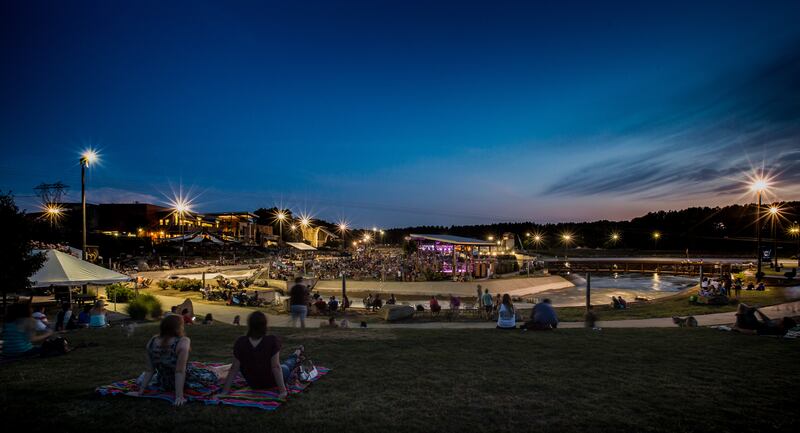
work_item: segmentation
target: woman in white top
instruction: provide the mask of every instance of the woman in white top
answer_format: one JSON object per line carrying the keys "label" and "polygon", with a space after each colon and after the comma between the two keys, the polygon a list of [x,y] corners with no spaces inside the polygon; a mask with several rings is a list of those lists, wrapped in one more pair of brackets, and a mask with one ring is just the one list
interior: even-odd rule
{"label": "woman in white top", "polygon": [[47,317],[44,312],[44,306],[36,306],[31,316],[35,321],[35,332],[42,332],[47,331],[49,327],[49,323]]}
{"label": "woman in white top", "polygon": [[498,311],[497,329],[516,329],[516,316],[514,307],[508,294],[504,294]]}

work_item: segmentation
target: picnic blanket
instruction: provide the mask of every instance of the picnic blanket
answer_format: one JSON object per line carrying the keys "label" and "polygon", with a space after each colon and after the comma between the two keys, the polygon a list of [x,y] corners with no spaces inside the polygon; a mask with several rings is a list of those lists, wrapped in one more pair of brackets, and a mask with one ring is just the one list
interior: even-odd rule
{"label": "picnic blanket", "polygon": [[[244,407],[253,407],[265,410],[275,410],[286,401],[279,398],[277,388],[269,390],[249,388],[240,374],[234,381],[229,394],[224,398],[217,399],[213,396],[221,391],[222,386],[216,385],[202,388],[186,389],[183,396],[190,402],[195,401],[210,405],[226,405]],[[102,396],[111,396],[126,395],[137,388],[135,378],[117,382],[96,388],[96,392]],[[171,402],[175,399],[174,391],[167,392],[156,389],[152,386],[137,397],[159,399]],[[310,383],[289,385],[287,388],[290,395],[299,394],[309,387]],[[217,367],[224,364],[217,363],[190,362],[194,367],[199,368]],[[316,381],[330,372],[328,368],[317,366],[319,374],[312,382]]]}

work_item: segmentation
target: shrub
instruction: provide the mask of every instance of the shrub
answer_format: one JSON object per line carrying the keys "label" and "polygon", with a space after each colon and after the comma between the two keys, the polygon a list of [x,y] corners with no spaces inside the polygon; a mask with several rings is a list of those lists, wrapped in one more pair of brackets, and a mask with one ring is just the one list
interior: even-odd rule
{"label": "shrub", "polygon": [[192,279],[182,279],[175,281],[171,284],[172,288],[176,289],[180,291],[199,291],[202,287],[202,283],[200,280]]}
{"label": "shrub", "polygon": [[148,316],[152,318],[159,318],[162,314],[163,311],[161,303],[155,296],[148,294],[140,294],[134,298],[129,302],[126,310],[128,315],[135,320],[145,320]]}
{"label": "shrub", "polygon": [[134,290],[130,288],[125,284],[121,283],[117,283],[110,285],[105,288],[107,299],[110,301],[114,301],[122,303],[128,302],[130,300],[135,296]]}
{"label": "shrub", "polygon": [[162,289],[166,289],[170,287],[171,283],[167,280],[161,280],[156,283],[158,287],[159,287]]}

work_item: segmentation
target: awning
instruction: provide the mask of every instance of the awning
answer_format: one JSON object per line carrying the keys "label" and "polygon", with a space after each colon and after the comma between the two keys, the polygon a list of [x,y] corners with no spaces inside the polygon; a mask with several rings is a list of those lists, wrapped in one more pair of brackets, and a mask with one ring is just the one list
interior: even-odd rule
{"label": "awning", "polygon": [[67,286],[74,286],[88,284],[109,284],[132,280],[129,276],[98,266],[60,251],[49,249],[51,250],[36,251],[45,253],[46,259],[42,267],[30,277],[32,287]]}
{"label": "awning", "polygon": [[432,234],[410,234],[409,237],[412,240],[419,240],[439,242],[445,244],[460,245],[483,246],[496,246],[495,243],[478,239],[450,235]]}
{"label": "awning", "polygon": [[298,242],[287,242],[287,246],[288,245],[298,250],[303,251],[316,251],[317,249],[310,245],[304,243]]}

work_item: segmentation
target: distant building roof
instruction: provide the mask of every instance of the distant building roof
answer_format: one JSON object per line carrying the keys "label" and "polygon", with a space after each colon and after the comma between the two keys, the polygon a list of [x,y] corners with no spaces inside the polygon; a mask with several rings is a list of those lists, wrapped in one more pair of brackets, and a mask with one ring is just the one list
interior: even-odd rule
{"label": "distant building roof", "polygon": [[423,240],[434,241],[448,244],[459,245],[486,246],[497,246],[494,242],[471,238],[450,235],[436,234],[411,234],[409,239],[416,240]]}
{"label": "distant building roof", "polygon": [[304,243],[298,242],[287,242],[287,246],[288,245],[298,250],[305,251],[316,251],[317,249],[310,245]]}

